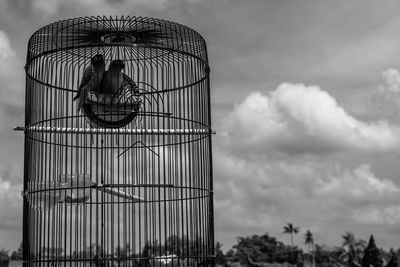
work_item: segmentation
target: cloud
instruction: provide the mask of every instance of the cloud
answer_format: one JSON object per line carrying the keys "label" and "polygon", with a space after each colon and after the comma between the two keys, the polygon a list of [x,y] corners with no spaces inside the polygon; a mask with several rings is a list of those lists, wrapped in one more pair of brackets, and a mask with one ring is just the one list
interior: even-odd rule
{"label": "cloud", "polygon": [[165,0],[148,1],[144,0],[133,1],[113,0],[88,0],[84,1],[76,0],[55,0],[51,1],[43,0],[32,0],[32,8],[34,13],[42,15],[44,19],[57,15],[61,13],[71,12],[76,14],[81,12],[83,9],[87,15],[109,15],[118,14],[122,12],[128,13],[138,8],[148,8],[157,10],[165,8],[167,1]]}
{"label": "cloud", "polygon": [[400,207],[397,205],[392,205],[384,207],[379,207],[372,205],[367,207],[356,209],[353,216],[354,220],[359,224],[363,225],[382,226],[392,228],[400,223]]}
{"label": "cloud", "polygon": [[[17,56],[13,48],[7,33],[4,31],[0,30],[0,106],[0,124],[9,126],[11,129],[10,118],[15,119],[22,119],[21,115],[23,115],[24,83],[24,72],[22,66],[18,64]],[[8,131],[7,127],[3,127],[0,132]]]}
{"label": "cloud", "polygon": [[249,152],[265,152],[270,149],[292,154],[304,153],[315,154],[329,153],[352,149],[363,151],[394,151],[399,149],[400,145],[399,135],[400,128],[389,124],[385,121],[365,122],[357,119],[348,114],[329,93],[322,90],[317,86],[308,86],[301,84],[282,83],[276,90],[266,95],[260,92],[253,92],[233,110],[222,124],[221,129],[226,138],[225,142],[233,149],[247,150]]}
{"label": "cloud", "polygon": [[59,6],[61,3],[61,1],[55,0],[51,1],[43,0],[35,0],[33,1],[32,2],[32,6],[33,10],[39,13],[44,14],[48,16],[56,15],[58,12]]}
{"label": "cloud", "polygon": [[5,227],[12,228],[19,227],[21,224],[20,219],[22,215],[22,198],[20,193],[22,189],[22,184],[14,184],[10,182],[12,181],[5,180],[0,176],[0,219],[1,217],[0,224],[0,228]]}
{"label": "cloud", "polygon": [[382,76],[385,83],[383,90],[387,90],[393,92],[400,92],[400,74],[398,70],[391,68],[388,69],[382,72]]}
{"label": "cloud", "polygon": [[[355,213],[373,218],[379,216],[379,212],[399,198],[389,188],[391,181],[380,177],[366,164],[343,167],[328,162],[326,153],[357,151],[392,151],[396,149],[396,137],[383,135],[381,141],[377,138],[385,129],[390,133],[396,133],[397,127],[377,120],[357,119],[344,109],[327,93],[316,87],[288,84],[292,87],[304,87],[298,93],[283,90],[278,94],[255,93],[246,97],[247,103],[241,102],[226,119],[225,127],[218,130],[214,152],[217,237],[222,231],[225,238],[232,238],[245,232],[249,234],[271,231],[279,238],[284,223],[291,221],[305,228],[319,229],[324,239],[333,234],[340,238],[338,231],[357,229]],[[386,36],[370,34],[371,30],[381,33],[382,28],[376,17],[385,15],[385,24],[390,16],[385,12],[376,12],[377,5],[370,4],[368,11],[374,19],[362,20],[353,14],[359,13],[359,4],[352,5],[356,13],[350,12],[346,8],[323,5],[315,9],[303,4],[293,9],[282,8],[280,4],[275,7],[245,3],[241,8],[226,1],[211,4],[207,1],[201,2],[202,8],[190,9],[183,1],[173,2],[169,1],[55,0],[48,3],[42,0],[24,1],[0,1],[0,7],[5,3],[18,8],[14,13],[3,7],[2,24],[13,42],[11,47],[16,51],[19,63],[13,55],[0,63],[4,68],[1,78],[2,89],[0,93],[2,132],[7,132],[9,137],[3,138],[1,144],[4,162],[17,153],[21,163],[23,148],[19,149],[15,146],[21,143],[22,134],[17,136],[9,130],[24,119],[16,119],[17,109],[23,108],[24,77],[23,68],[27,37],[36,29],[51,22],[68,17],[103,14],[127,14],[160,17],[181,22],[199,30],[208,41],[210,57],[214,72],[214,85],[223,84],[228,89],[219,94],[230,109],[232,101],[237,101],[253,88],[284,80],[313,81],[337,89],[336,94],[346,94],[354,86],[369,86],[376,70],[395,62],[394,54],[398,46],[398,37],[392,34],[398,23],[393,20]],[[397,92],[386,89],[385,98],[382,107],[387,109],[382,117],[386,119],[397,111],[395,103],[389,107],[384,105],[395,98]],[[12,196],[0,199],[5,203],[14,197],[13,185],[7,183],[4,174],[0,185]],[[261,160],[250,161],[240,153],[241,148],[247,153],[255,153]],[[225,151],[218,151],[222,130],[226,131]],[[10,240],[21,240],[0,235],[1,247],[9,247]],[[268,26],[268,36],[254,31],[260,24]],[[323,100],[330,104],[324,113],[315,106]],[[315,154],[322,159],[310,161],[301,153]],[[13,159],[12,172],[22,172],[20,164]],[[371,194],[378,203],[374,205],[365,199]],[[283,152],[284,156],[271,155],[268,161],[263,160],[273,152]],[[204,20],[205,10],[217,15]],[[372,104],[368,109],[369,114],[379,114]],[[10,221],[9,214],[1,213],[2,221]],[[344,25],[357,21],[350,27],[338,27],[338,20]],[[389,5],[379,5],[380,9],[396,10]],[[7,213],[9,209],[0,203],[1,210]],[[306,105],[300,105],[303,99],[308,101]],[[356,182],[364,184],[355,189]],[[288,13],[293,19],[284,19]],[[249,45],[248,39],[256,40]],[[0,228],[1,233],[9,232]],[[254,16],[254,12],[259,12],[259,16]],[[363,136],[363,131],[371,134]],[[225,26],[234,23],[235,27]],[[215,112],[217,118],[221,112]]]}
{"label": "cloud", "polygon": [[400,190],[391,180],[378,178],[371,170],[369,164],[364,164],[351,171],[345,171],[338,175],[330,174],[326,177],[316,181],[314,190],[316,195],[326,198],[339,199],[352,202],[360,203],[364,205],[367,203],[380,202],[391,203],[392,201],[396,201],[400,198],[395,196],[400,192]]}
{"label": "cloud", "polygon": [[[341,162],[354,157],[360,160],[366,152],[396,152],[400,148],[399,127],[382,120],[368,121],[358,119],[351,115],[328,93],[315,86],[300,84],[283,83],[270,93],[253,92],[237,105],[219,126],[218,145],[214,152],[217,239],[229,245],[234,241],[234,237],[248,234],[269,232],[281,239],[282,225],[288,222],[293,222],[305,229],[312,229],[321,243],[334,244],[346,230],[368,235],[372,233],[378,236],[385,236],[385,233],[376,233],[376,225],[383,228],[392,227],[399,217],[393,208],[400,200],[400,187],[390,179],[381,177],[373,171],[371,163],[362,163],[350,164]],[[218,229],[224,230],[219,236]],[[246,225],[246,230],[239,226]]]}
{"label": "cloud", "polygon": [[10,41],[7,35],[4,31],[0,30],[0,59],[2,60],[15,56],[15,52],[13,50],[11,46]]}
{"label": "cloud", "polygon": [[400,74],[398,70],[393,68],[390,68],[385,70],[381,73],[383,84],[369,96],[367,104],[369,108],[364,107],[365,111],[364,113],[369,113],[369,116],[378,116],[382,118],[386,118],[388,121],[399,124],[400,122]]}
{"label": "cloud", "polygon": [[9,80],[17,78],[13,68],[17,65],[15,63],[16,59],[16,54],[12,47],[12,45],[9,38],[7,33],[4,31],[0,29],[0,78],[3,84],[5,80]]}
{"label": "cloud", "polygon": [[22,184],[14,184],[9,180],[7,180],[0,176],[0,230],[0,248],[12,248],[16,247],[21,242],[22,238],[21,234],[22,224],[22,198],[21,196]]}
{"label": "cloud", "polygon": [[[259,162],[238,157],[226,151],[218,149],[214,152],[215,198],[216,229],[217,239],[228,245],[232,244],[237,236],[243,236],[256,233],[262,234],[267,231],[278,238],[285,238],[281,235],[283,225],[288,222],[293,222],[305,229],[314,229],[315,233],[319,238],[318,242],[330,244],[338,243],[336,238],[340,238],[341,234],[349,230],[368,235],[377,231],[368,227],[379,224],[383,228],[393,224],[400,216],[391,215],[391,210],[400,200],[400,188],[390,179],[380,177],[373,172],[369,164],[362,164],[353,168],[346,168],[335,162],[329,162],[325,160],[312,161],[307,158],[293,158],[292,160],[270,159],[266,162]],[[385,220],[377,221],[377,211],[385,216]],[[359,221],[365,219],[361,226]],[[371,205],[374,209],[370,210]]]}
{"label": "cloud", "polygon": [[[292,221],[306,229],[313,229],[320,242],[331,244],[337,243],[342,233],[349,230],[368,235],[376,231],[373,227],[379,226],[385,228],[397,221],[397,217],[390,214],[392,206],[400,201],[400,188],[395,182],[387,178],[382,178],[371,170],[371,164],[367,163],[344,167],[336,159],[345,160],[356,155],[365,155],[365,152],[395,152],[400,148],[399,127],[384,121],[363,121],[352,116],[328,93],[315,86],[308,86],[301,84],[283,83],[270,93],[253,92],[237,105],[220,125],[218,140],[219,146],[214,150],[216,213],[216,229],[224,229],[222,234],[216,238],[227,244],[232,244],[234,237],[267,231],[279,238],[284,224]],[[330,155],[346,151],[336,158]],[[381,213],[385,216],[383,220],[378,220]],[[241,229],[240,224],[247,225],[246,229]],[[358,222],[365,218],[363,224]],[[355,151],[359,154],[348,153]]]}
{"label": "cloud", "polygon": [[[5,117],[12,116],[15,118],[14,114],[22,114],[20,110],[23,110],[24,81],[23,77],[25,76],[22,66],[18,64],[17,56],[13,48],[7,33],[0,29],[0,79],[1,83],[0,88],[0,123],[5,126],[9,120]],[[0,132],[5,130],[3,128]]]}

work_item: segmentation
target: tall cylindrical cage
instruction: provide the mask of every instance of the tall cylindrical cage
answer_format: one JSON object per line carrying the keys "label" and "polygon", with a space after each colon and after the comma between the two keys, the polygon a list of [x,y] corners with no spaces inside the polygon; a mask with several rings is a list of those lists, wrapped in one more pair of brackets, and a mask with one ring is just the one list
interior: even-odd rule
{"label": "tall cylindrical cage", "polygon": [[213,200],[209,68],[205,41],[197,32],[183,25],[159,19],[129,17],[90,17],[62,20],[39,29],[29,40],[26,69],[26,126],[19,128],[25,130],[24,213],[23,231],[24,265],[32,266],[214,266]]}

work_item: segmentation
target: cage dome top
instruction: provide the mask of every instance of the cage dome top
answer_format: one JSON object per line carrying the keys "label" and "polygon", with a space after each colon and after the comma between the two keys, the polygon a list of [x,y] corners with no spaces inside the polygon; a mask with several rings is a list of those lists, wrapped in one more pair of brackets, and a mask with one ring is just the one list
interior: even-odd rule
{"label": "cage dome top", "polygon": [[68,57],[76,57],[88,59],[99,53],[104,54],[107,61],[117,57],[127,58],[129,60],[141,60],[156,59],[164,57],[172,57],[176,60],[189,56],[197,58],[203,61],[207,61],[206,56],[206,45],[204,39],[195,31],[183,25],[165,20],[145,17],[125,16],[105,17],[107,16],[99,16],[95,17],[85,17],[62,20],[48,25],[40,29],[33,34],[29,41],[28,48],[28,63],[38,57],[56,54],[61,54]]}

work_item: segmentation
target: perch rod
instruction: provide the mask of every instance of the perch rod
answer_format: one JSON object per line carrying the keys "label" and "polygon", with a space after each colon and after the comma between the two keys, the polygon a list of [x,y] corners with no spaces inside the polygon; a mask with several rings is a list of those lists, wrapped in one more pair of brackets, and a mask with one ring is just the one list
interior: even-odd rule
{"label": "perch rod", "polygon": [[64,127],[38,126],[30,126],[28,127],[18,126],[13,129],[19,131],[29,131],[51,133],[65,133],[88,134],[97,134],[95,133],[104,134],[123,134],[130,135],[128,134],[151,135],[151,134],[158,135],[171,135],[188,134],[186,135],[195,134],[207,134],[209,133],[214,134],[217,132],[207,129],[146,129],[141,129],[107,128],[86,128]]}

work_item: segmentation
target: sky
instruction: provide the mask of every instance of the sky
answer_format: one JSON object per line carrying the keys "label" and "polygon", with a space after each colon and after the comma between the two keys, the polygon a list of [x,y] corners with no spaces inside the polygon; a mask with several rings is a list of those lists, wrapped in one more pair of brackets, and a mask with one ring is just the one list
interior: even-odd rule
{"label": "sky", "polygon": [[213,138],[215,210],[215,236],[226,251],[235,243],[238,236],[268,233],[289,245],[289,237],[283,234],[283,226],[290,222],[301,228],[301,232],[294,238],[297,245],[304,243],[304,233],[310,229],[314,234],[315,242],[333,247],[341,244],[344,233],[349,231],[366,241],[372,233],[378,245],[387,249],[391,247],[399,248],[400,222],[400,115],[400,2],[396,0],[377,1],[373,0],[183,0],[85,0],[0,0],[0,136],[0,247],[15,250],[21,241],[22,217],[23,133],[11,130],[16,126],[24,124],[24,67],[28,38],[40,27],[65,18],[96,15],[125,15],[161,18],[187,25],[200,33],[207,42],[211,72],[213,128],[217,133]]}

